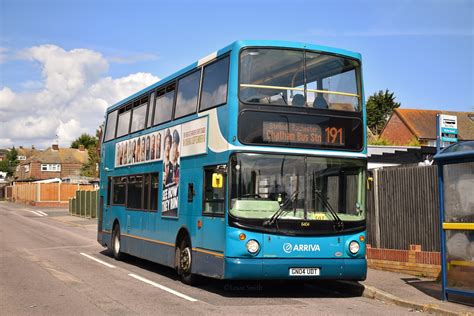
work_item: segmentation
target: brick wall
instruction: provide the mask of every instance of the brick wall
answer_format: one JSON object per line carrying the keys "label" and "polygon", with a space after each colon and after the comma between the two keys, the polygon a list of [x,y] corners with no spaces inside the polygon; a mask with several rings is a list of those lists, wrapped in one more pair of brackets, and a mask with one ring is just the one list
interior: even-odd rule
{"label": "brick wall", "polygon": [[407,145],[415,136],[400,118],[396,112],[394,112],[387,124],[382,132],[381,137],[389,141],[394,145]]}
{"label": "brick wall", "polygon": [[71,176],[79,176],[81,171],[82,164],[78,164],[66,163],[61,164],[61,172],[49,172],[41,171],[41,163],[35,162],[30,162],[30,171],[27,173],[21,172],[17,175],[19,180],[34,179],[39,180],[55,178],[63,178]]}
{"label": "brick wall", "polygon": [[441,257],[439,252],[432,252],[422,251],[420,245],[410,245],[410,250],[402,250],[386,249],[372,248],[368,243],[367,248],[367,261],[370,268],[395,272],[403,273],[416,276],[421,276],[434,278],[438,278],[441,271]]}

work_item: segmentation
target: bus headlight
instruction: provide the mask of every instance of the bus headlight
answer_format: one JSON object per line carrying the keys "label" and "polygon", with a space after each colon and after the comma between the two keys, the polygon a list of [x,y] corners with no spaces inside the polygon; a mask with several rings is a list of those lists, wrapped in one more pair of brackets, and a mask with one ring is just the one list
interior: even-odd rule
{"label": "bus headlight", "polygon": [[352,254],[356,254],[360,250],[360,246],[358,242],[354,241],[351,241],[349,245],[349,250]]}
{"label": "bus headlight", "polygon": [[257,253],[259,253],[258,252],[260,248],[259,244],[256,240],[252,239],[246,243],[246,247],[248,252],[253,255]]}

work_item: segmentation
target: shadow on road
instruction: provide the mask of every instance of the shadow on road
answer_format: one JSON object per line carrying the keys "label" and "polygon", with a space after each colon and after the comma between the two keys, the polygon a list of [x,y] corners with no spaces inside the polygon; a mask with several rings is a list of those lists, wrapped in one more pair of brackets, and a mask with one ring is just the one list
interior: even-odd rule
{"label": "shadow on road", "polygon": [[[417,278],[402,278],[401,280],[425,294],[430,296],[441,301],[442,297],[442,288],[441,281],[424,281]],[[474,298],[470,297],[453,294],[449,294],[449,299],[450,301],[472,306],[474,306]]]}
{"label": "shadow on road", "polygon": [[[356,282],[324,280],[271,280],[221,280],[204,277],[199,277],[197,283],[194,287],[225,297],[247,297],[276,298],[280,297],[285,298],[336,298],[361,297],[364,290],[364,286]],[[126,263],[168,278],[175,281],[180,279],[174,269],[153,262],[129,255],[126,255],[122,261]],[[111,250],[105,250],[100,253],[109,257],[113,257]]]}

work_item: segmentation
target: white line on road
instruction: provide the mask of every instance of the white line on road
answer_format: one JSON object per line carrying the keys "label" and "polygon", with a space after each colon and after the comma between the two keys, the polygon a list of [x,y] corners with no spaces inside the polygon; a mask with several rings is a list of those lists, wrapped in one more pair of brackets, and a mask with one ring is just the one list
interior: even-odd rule
{"label": "white line on road", "polygon": [[44,216],[48,216],[48,214],[42,211],[38,211],[40,210],[36,211]]}
{"label": "white line on road", "polygon": [[171,289],[165,286],[159,284],[147,279],[134,274],[127,274],[130,276],[141,281],[168,292],[177,296],[185,299],[189,301],[194,302],[198,301],[198,300],[181,293]]}
{"label": "white line on road", "polygon": [[31,212],[38,216],[42,217],[46,215],[43,215],[35,211],[29,211]]}
{"label": "white line on road", "polygon": [[115,266],[113,265],[96,258],[85,253],[79,253],[82,255],[88,258],[104,265],[111,268],[115,268]]}

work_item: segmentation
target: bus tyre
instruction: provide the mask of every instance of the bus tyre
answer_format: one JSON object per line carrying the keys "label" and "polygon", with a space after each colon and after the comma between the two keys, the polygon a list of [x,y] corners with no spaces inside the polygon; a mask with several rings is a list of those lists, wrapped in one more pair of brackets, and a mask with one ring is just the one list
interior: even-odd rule
{"label": "bus tyre", "polygon": [[113,255],[116,260],[120,260],[123,258],[123,254],[121,251],[121,242],[120,229],[119,225],[116,225],[113,231],[112,240],[112,249]]}
{"label": "bus tyre", "polygon": [[192,249],[190,243],[185,239],[181,242],[179,250],[180,250],[178,268],[178,273],[180,276],[182,282],[188,285],[194,285],[196,282],[196,276],[191,273],[192,265]]}

